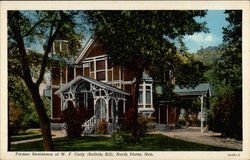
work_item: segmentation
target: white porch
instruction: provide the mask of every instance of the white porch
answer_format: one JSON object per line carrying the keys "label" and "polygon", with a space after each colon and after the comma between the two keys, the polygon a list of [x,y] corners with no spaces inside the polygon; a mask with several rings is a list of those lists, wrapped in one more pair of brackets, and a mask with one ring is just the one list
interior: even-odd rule
{"label": "white porch", "polygon": [[122,112],[121,111],[118,110],[118,106],[122,105],[122,111],[125,114],[125,108],[126,96],[129,96],[130,94],[122,90],[101,82],[94,79],[81,76],[79,76],[74,79],[62,87],[62,88],[54,93],[57,94],[61,97],[62,106],[61,104],[61,111],[65,110],[68,106],[69,101],[73,102],[73,107],[84,107],[88,108],[93,107],[93,112],[90,119],[87,120],[84,125],[86,132],[92,130],[96,127],[96,123],[101,120],[105,120],[108,124],[108,129],[112,131],[118,122],[118,112]]}

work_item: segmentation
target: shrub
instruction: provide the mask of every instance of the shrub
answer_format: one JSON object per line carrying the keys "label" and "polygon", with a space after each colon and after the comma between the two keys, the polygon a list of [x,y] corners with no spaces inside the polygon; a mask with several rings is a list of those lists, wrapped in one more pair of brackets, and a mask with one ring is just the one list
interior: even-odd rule
{"label": "shrub", "polygon": [[181,126],[185,126],[186,124],[186,123],[185,119],[179,119],[178,124]]}
{"label": "shrub", "polygon": [[108,126],[107,122],[103,119],[101,120],[97,123],[97,127],[96,132],[102,134],[106,134],[108,130],[107,126],[108,128]]}
{"label": "shrub", "polygon": [[209,130],[222,133],[222,136],[235,138],[238,139],[242,139],[242,95],[241,91],[237,91],[232,94],[230,94],[220,97],[217,102],[213,107],[211,112],[209,112],[208,117],[208,124]]}
{"label": "shrub", "polygon": [[82,124],[84,123],[86,115],[86,112],[83,111],[78,108],[74,108],[73,106],[70,106],[62,112],[62,119],[66,124],[67,135],[69,138],[73,138],[80,137],[83,130]]}
{"label": "shrub", "polygon": [[9,105],[9,126],[10,124],[9,129],[11,130],[9,130],[11,135],[16,135],[19,131],[21,128],[21,124],[24,118],[24,114],[22,109],[18,106],[12,103],[10,104]]}
{"label": "shrub", "polygon": [[[125,114],[123,121],[122,120],[120,131],[118,133],[123,137],[129,141],[129,143],[131,142],[135,142],[140,140],[140,137],[142,137],[146,134],[147,130],[153,127],[154,126],[151,126],[149,122],[153,120],[145,117],[141,115],[138,115],[137,122],[137,130],[136,137],[133,137],[132,134],[135,128],[134,127],[134,116],[135,110],[134,108],[130,108]],[[129,137],[131,138],[128,138]]]}
{"label": "shrub", "polygon": [[133,140],[132,133],[128,133],[120,130],[117,130],[112,133],[112,138],[115,143],[122,144],[129,144],[133,142]]}
{"label": "shrub", "polygon": [[[192,124],[191,122],[192,126],[199,127],[200,127],[201,121],[199,119],[196,119],[192,120]],[[204,122],[203,124],[205,124]]]}

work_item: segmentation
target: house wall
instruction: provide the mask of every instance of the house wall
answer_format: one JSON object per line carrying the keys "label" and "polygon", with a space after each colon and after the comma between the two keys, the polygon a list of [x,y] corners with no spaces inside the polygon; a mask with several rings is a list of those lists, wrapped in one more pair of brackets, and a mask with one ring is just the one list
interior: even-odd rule
{"label": "house wall", "polygon": [[[78,76],[83,76],[91,78],[96,79],[103,82],[131,93],[133,88],[132,85],[134,77],[133,71],[129,69],[122,66],[113,65],[111,59],[107,56],[106,52],[98,42],[94,42],[89,48],[86,52],[86,56],[83,56],[82,59],[77,62],[77,64],[66,65],[65,67],[57,68],[52,68],[51,75],[52,73],[52,79],[51,83],[52,89],[52,98],[51,102],[52,108],[52,118],[51,116],[52,121],[60,121],[61,108],[62,104],[59,96],[54,94],[60,87],[66,84]],[[143,91],[143,103],[140,103],[139,107],[142,112],[144,108],[148,109],[153,107],[156,112],[158,106],[152,97],[150,104],[146,104],[146,91],[148,88],[150,85],[151,94],[151,98],[153,90],[152,81],[145,82],[141,86],[145,91]],[[125,102],[126,106],[125,108],[126,112],[131,106],[132,98],[130,95]],[[119,111],[120,111],[123,111],[123,104],[119,104]],[[158,115],[157,112],[151,115],[157,117]],[[123,113],[119,112],[119,116]]]}

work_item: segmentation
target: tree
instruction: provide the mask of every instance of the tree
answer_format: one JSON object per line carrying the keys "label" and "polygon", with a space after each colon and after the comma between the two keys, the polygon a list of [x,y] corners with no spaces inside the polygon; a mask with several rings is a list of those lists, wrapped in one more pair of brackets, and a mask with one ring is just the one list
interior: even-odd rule
{"label": "tree", "polygon": [[195,53],[197,54],[194,54],[195,58],[202,62],[205,65],[209,67],[211,67],[215,62],[215,61],[219,59],[226,48],[225,49],[225,44],[221,44],[217,46],[210,46],[206,48],[202,48]]}
{"label": "tree", "polygon": [[[210,123],[216,120],[220,119],[220,121],[216,121],[215,125],[210,125],[211,129],[218,128],[221,133],[226,136],[232,136],[238,138],[242,137],[242,75],[242,11],[236,10],[224,11],[229,16],[225,19],[230,23],[226,28],[223,28],[224,32],[224,42],[226,46],[224,51],[219,59],[213,64],[212,68],[208,71],[207,76],[213,84],[214,91],[216,95],[213,99],[213,105],[212,112],[210,116]],[[238,124],[233,126],[234,130],[238,132],[233,132],[228,129],[224,129],[220,126],[228,126],[232,124]],[[222,120],[218,117],[225,118]],[[234,123],[230,123],[233,119]]]}
{"label": "tree", "polygon": [[[57,36],[60,34],[67,38],[69,42],[69,54],[75,54],[78,50],[80,46],[79,40],[82,38],[75,28],[77,24],[78,12],[70,11],[8,11],[8,53],[9,57],[13,58],[9,63],[9,72],[11,72],[23,79],[31,94],[38,117],[42,133],[44,148],[44,150],[48,151],[53,150],[53,146],[52,141],[50,127],[50,121],[46,113],[45,107],[41,97],[39,94],[39,86],[43,80],[47,68],[48,70],[51,54],[50,56],[53,43]],[[34,52],[29,52],[28,48],[33,48],[40,45],[42,49],[43,53],[37,54]]]}
{"label": "tree", "polygon": [[[177,54],[177,50],[173,40],[177,39],[181,39],[183,35],[189,34],[190,35],[194,33],[194,32],[207,31],[204,23],[199,23],[194,20],[194,17],[199,16],[205,16],[206,11],[89,11],[87,13],[89,21],[94,24],[94,33],[96,37],[98,37],[109,55],[115,64],[121,64],[134,71],[134,76],[136,80],[134,84],[132,96],[132,105],[135,109],[134,119],[133,117],[135,127],[133,132],[134,140],[139,139],[136,137],[137,129],[138,103],[137,103],[139,88],[141,81],[143,71],[147,71],[151,77],[160,82],[160,84],[165,86],[171,92],[173,88],[169,80],[169,70],[173,71],[176,75],[178,73],[188,74],[182,72],[183,67],[181,59]],[[176,76],[177,80],[182,79],[182,84],[190,84],[190,79],[183,80],[182,76]],[[197,78],[195,76],[194,82]]]}

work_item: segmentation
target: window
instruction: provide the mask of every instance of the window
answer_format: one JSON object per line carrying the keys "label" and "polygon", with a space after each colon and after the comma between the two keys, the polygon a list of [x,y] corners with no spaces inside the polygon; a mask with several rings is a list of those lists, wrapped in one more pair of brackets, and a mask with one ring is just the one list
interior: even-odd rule
{"label": "window", "polygon": [[150,86],[146,86],[146,104],[151,104],[151,87]]}
{"label": "window", "polygon": [[139,91],[139,104],[142,104],[143,102],[143,91]]}
{"label": "window", "polygon": [[99,71],[101,72],[96,72],[96,79],[99,80],[105,80],[105,71]]}
{"label": "window", "polygon": [[106,67],[107,62],[106,64],[107,59],[105,58],[94,59],[96,58],[92,59],[91,59],[89,63],[90,65],[90,77],[94,79],[96,79],[102,81],[106,81],[107,79],[108,70],[106,70],[107,66]]}
{"label": "window", "polygon": [[152,83],[149,83],[143,82],[143,84],[140,84],[139,91],[138,104],[140,107],[141,108],[151,108],[152,106]]}

